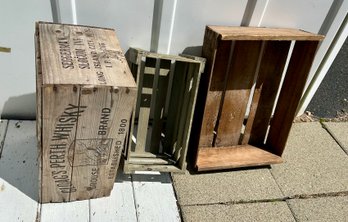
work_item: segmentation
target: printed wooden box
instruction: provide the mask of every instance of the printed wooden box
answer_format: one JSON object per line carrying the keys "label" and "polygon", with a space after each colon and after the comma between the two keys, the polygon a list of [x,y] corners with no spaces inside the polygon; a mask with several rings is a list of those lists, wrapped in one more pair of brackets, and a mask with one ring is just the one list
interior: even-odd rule
{"label": "printed wooden box", "polygon": [[60,202],[87,199],[108,196],[112,189],[129,125],[129,121],[136,97],[136,85],[120,47],[115,32],[111,29],[39,22],[36,26],[36,44],[37,110],[37,128],[40,169],[40,199],[41,203],[52,202]]}
{"label": "printed wooden box", "polygon": [[204,68],[205,60],[199,57],[164,55],[155,53],[151,53],[140,49],[131,48],[127,53],[127,59],[137,83],[138,89],[136,108],[133,113],[130,135],[128,142],[128,148],[125,159],[124,170],[127,174],[136,171],[148,171],[152,170],[164,172],[183,172],[186,168],[186,157],[193,115],[200,76]]}
{"label": "printed wooden box", "polygon": [[[200,84],[191,138],[190,149],[198,151],[192,155],[198,171],[222,169],[273,164],[282,162],[281,156],[294,118],[319,41],[324,37],[299,30],[289,29],[241,27],[207,26],[205,33],[202,55],[207,59],[206,72],[202,76]],[[293,40],[295,41],[290,59],[287,61],[290,47]],[[249,98],[251,98],[251,105],[247,116],[247,111]],[[278,100],[275,99],[279,88],[281,89]],[[281,84],[283,70],[285,73],[284,80]],[[271,110],[275,107],[274,115]],[[255,83],[255,89],[251,89]]]}

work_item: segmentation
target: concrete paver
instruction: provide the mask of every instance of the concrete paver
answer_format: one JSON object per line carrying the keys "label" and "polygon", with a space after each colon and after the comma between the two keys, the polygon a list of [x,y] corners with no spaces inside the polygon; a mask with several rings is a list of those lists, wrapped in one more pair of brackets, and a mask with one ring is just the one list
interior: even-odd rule
{"label": "concrete paver", "polygon": [[347,156],[334,140],[319,123],[298,123],[293,125],[283,157],[285,163],[277,165],[273,165],[271,171],[280,187],[286,196],[290,196],[302,194],[311,194],[333,192],[348,191],[348,160]]}
{"label": "concrete paver", "polygon": [[254,200],[283,198],[282,194],[272,176],[267,168],[262,169],[256,169],[213,173],[196,174],[192,175],[173,174],[173,184],[176,191],[179,203],[181,205],[207,204]]}
{"label": "concrete paver", "polygon": [[348,196],[343,196],[341,197],[329,197],[310,199],[299,199],[289,200],[289,205],[297,220],[298,221],[314,221],[318,222],[321,221],[325,222],[330,221],[330,222],[337,221],[348,221]]}
{"label": "concrete paver", "polygon": [[204,222],[217,221],[221,222],[246,221],[265,221],[269,222],[272,221],[278,221],[291,222],[295,221],[295,220],[290,210],[285,202],[281,201],[281,202],[254,203],[248,204],[234,204],[229,205],[219,204],[199,206],[186,206],[182,207],[182,212],[183,218],[185,222],[194,222],[199,221]]}
{"label": "concrete paver", "polygon": [[343,147],[341,148],[344,149],[348,154],[348,122],[326,122],[324,123],[323,123],[331,132],[335,138],[335,139],[339,141]]}

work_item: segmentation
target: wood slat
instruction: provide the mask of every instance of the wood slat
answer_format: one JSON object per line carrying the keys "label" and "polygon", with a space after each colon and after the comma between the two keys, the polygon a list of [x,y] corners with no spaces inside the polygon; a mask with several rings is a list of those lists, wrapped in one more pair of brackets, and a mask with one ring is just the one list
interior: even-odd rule
{"label": "wood slat", "polygon": [[266,144],[267,148],[275,154],[280,156],[285,148],[286,142],[288,137],[298,104],[302,94],[317,48],[319,41],[297,41],[295,44],[288,67],[282,88],[278,100],[277,104],[271,124]]}
{"label": "wood slat", "polygon": [[213,143],[215,126],[218,120],[218,115],[225,86],[225,82],[229,64],[228,65],[228,61],[232,48],[232,41],[219,41],[217,47],[216,55],[212,55],[211,52],[204,52],[206,51],[203,47],[203,52],[202,56],[207,58],[210,57],[214,57],[213,63],[211,66],[211,70],[206,70],[205,75],[210,76],[204,78],[203,81],[210,81],[210,83],[204,107],[198,109],[204,109],[204,115],[201,128],[199,143],[199,147],[211,147]]}
{"label": "wood slat", "polygon": [[[83,26],[79,26],[63,24],[54,24],[39,22],[40,35],[40,39],[42,51],[43,84],[86,84],[110,86],[129,87],[134,86],[134,78],[130,75],[126,75],[131,72],[122,51],[118,40],[113,29],[93,28]],[[91,62],[88,68],[84,68],[76,71],[78,64],[78,57],[76,54],[76,49],[80,49],[82,44],[87,54],[90,55],[92,51],[98,54],[100,64],[100,68],[95,68]],[[60,57],[60,51],[64,51],[65,58],[69,58],[69,53],[71,57],[71,62],[75,68],[70,68],[72,65],[67,63],[63,69]],[[96,73],[102,71],[104,79],[102,80]],[[87,41],[94,41],[94,46],[88,44]],[[82,60],[85,57],[81,56]],[[65,60],[70,62],[70,59]],[[75,40],[81,40],[81,42]]]}
{"label": "wood slat", "polygon": [[291,41],[268,41],[265,46],[256,83],[255,89],[247,122],[243,137],[242,144],[262,145],[264,142],[269,123],[271,116],[274,103],[281,79],[283,70],[287,59],[288,52],[290,47]]}
{"label": "wood slat", "polygon": [[183,169],[180,168],[174,165],[163,165],[149,164],[143,165],[145,164],[128,164],[124,166],[124,172],[127,173],[132,174],[137,172],[138,171],[158,171],[163,172],[180,173],[184,173]]}
{"label": "wood slat", "polygon": [[278,156],[266,151],[256,147],[249,145],[241,145],[237,146],[212,148],[200,148],[196,166],[198,171],[215,170],[235,168],[245,167],[252,166],[258,166],[274,164],[282,162],[282,159]]}
{"label": "wood slat", "polygon": [[322,40],[324,36],[311,33],[296,29],[282,28],[276,28],[254,27],[243,27],[221,26],[208,26],[207,28],[212,30],[220,35],[222,40],[311,40],[315,41]]}
{"label": "wood slat", "polygon": [[168,83],[169,79],[169,72],[171,64],[171,60],[168,60],[163,59],[159,60],[159,70],[158,83],[156,89],[155,87],[156,95],[156,100],[154,104],[153,111],[152,131],[151,135],[150,152],[155,153],[159,153],[160,151],[160,145],[161,135],[163,127],[164,121],[164,112],[167,94]]}
{"label": "wood slat", "polygon": [[177,140],[179,126],[179,122],[181,117],[180,112],[182,108],[182,100],[184,99],[185,81],[186,73],[187,75],[188,64],[183,62],[176,62],[173,79],[172,88],[169,107],[167,120],[165,130],[164,148],[164,152],[172,156],[173,152],[174,146]]}
{"label": "wood slat", "polygon": [[[140,80],[141,85],[137,86],[139,87],[138,92],[141,92],[140,98],[138,93],[137,101],[137,105],[139,108],[139,116],[138,121],[136,138],[137,140],[135,150],[137,152],[145,152],[146,148],[149,144],[149,139],[152,137],[148,137],[148,127],[149,123],[151,106],[153,98],[152,99],[153,94],[147,94],[143,93],[143,88],[153,88],[155,74],[156,72],[147,73],[143,72],[145,73],[140,73],[140,78],[143,80]],[[144,72],[146,67],[155,67],[156,63],[156,59],[150,58],[146,58]],[[156,70],[151,70],[154,71]]]}
{"label": "wood slat", "polygon": [[228,74],[225,94],[218,126],[215,146],[229,146],[238,145],[241,135],[241,131],[250,94],[250,92],[256,72],[257,65],[258,65],[262,42],[263,41],[236,41],[233,52],[230,69]]}
{"label": "wood slat", "polygon": [[[72,168],[68,161],[73,158],[74,150],[69,153],[67,152],[70,146],[76,138],[76,131],[75,122],[71,122],[67,124],[63,123],[56,129],[55,129],[60,117],[64,112],[66,108],[69,109],[69,113],[74,113],[73,121],[77,121],[79,98],[79,88],[71,85],[65,85],[58,88],[51,86],[47,86],[43,88],[43,104],[42,123],[43,127],[42,134],[42,168],[44,169],[42,173],[41,202],[47,202],[54,201],[58,202],[69,201],[71,182]],[[55,138],[54,134],[55,130],[57,133]],[[65,131],[61,134],[60,130]]]}

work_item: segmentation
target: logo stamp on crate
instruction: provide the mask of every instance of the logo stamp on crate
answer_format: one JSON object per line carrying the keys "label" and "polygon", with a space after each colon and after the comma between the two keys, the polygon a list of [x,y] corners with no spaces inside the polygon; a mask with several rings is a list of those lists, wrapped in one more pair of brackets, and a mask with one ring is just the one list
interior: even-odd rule
{"label": "logo stamp on crate", "polygon": [[69,162],[70,166],[76,167],[81,166],[92,166],[107,165],[109,160],[112,143],[112,139],[106,138],[108,139],[78,139],[70,145],[69,150]]}

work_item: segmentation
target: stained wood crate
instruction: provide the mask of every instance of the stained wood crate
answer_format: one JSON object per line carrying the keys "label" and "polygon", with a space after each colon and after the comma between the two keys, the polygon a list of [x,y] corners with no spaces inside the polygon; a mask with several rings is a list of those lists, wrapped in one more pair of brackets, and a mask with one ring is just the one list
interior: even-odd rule
{"label": "stained wood crate", "polygon": [[136,94],[136,85],[120,47],[114,30],[101,28],[47,23],[41,22],[36,24],[36,66],[37,88],[37,129],[40,170],[40,202],[61,202],[94,198],[108,196],[112,189],[128,129],[131,113],[134,106]]}
{"label": "stained wood crate", "polygon": [[[323,36],[292,29],[268,28],[207,26],[205,33],[202,55],[207,59],[206,70],[201,79],[190,144],[191,149],[198,151],[192,154],[197,170],[202,171],[274,164],[283,162],[281,158],[298,104],[304,88],[306,81],[319,41],[323,39]],[[292,41],[295,41],[291,56],[286,69],[283,83],[281,84],[282,74],[286,66],[289,51]],[[247,116],[248,103],[251,97],[251,105]],[[281,88],[278,100],[275,99],[279,88]],[[272,117],[272,110],[275,105],[275,110]],[[256,87],[252,90],[254,83]]]}
{"label": "stained wood crate", "polygon": [[136,171],[147,171],[154,170],[164,172],[181,172],[186,169],[186,157],[188,146],[190,132],[200,76],[204,68],[205,60],[198,57],[166,55],[148,52],[140,49],[130,48],[126,56],[138,86],[138,92],[135,111],[133,112],[132,121],[128,143],[128,149],[125,155],[124,170],[127,174]]}

